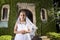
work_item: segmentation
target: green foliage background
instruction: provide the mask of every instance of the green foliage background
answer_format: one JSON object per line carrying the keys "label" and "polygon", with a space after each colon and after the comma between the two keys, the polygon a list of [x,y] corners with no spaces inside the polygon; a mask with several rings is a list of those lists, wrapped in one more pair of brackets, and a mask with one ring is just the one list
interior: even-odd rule
{"label": "green foliage background", "polygon": [[[36,35],[41,35],[42,32],[42,35],[45,35],[47,32],[56,32],[55,19],[53,21],[51,21],[54,18],[53,16],[55,15],[51,15],[55,13],[53,11],[55,10],[52,10],[53,7],[53,0],[0,0],[0,14],[1,14],[1,9],[3,4],[4,5],[4,4],[9,4],[10,5],[10,15],[9,15],[8,28],[0,28],[0,35],[4,35],[7,34],[7,35],[14,35],[13,30],[14,29],[14,25],[15,25],[16,19],[17,18],[17,8],[16,8],[16,5],[19,1],[20,3],[34,3],[35,5],[37,7],[35,8],[35,12],[36,12],[36,25],[38,28],[37,32],[36,32]],[[41,10],[41,8],[45,8],[47,10],[48,19],[46,23],[41,22],[41,19],[40,19],[40,10]],[[43,31],[41,32],[41,30]],[[41,27],[43,27],[41,28]],[[53,13],[52,13],[53,12]],[[0,15],[1,16],[1,15]]]}

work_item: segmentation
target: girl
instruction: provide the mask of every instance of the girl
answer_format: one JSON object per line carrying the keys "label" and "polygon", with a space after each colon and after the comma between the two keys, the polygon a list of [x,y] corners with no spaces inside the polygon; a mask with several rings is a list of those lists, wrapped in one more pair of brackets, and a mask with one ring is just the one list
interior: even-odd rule
{"label": "girl", "polygon": [[[33,27],[31,26],[34,26],[32,22],[30,21],[26,15],[26,12],[23,10],[19,12],[19,16],[14,28],[14,32],[16,35],[15,34],[15,39],[13,40],[31,40],[31,36],[30,35],[32,31],[32,29]],[[36,30],[36,27],[33,28]]]}

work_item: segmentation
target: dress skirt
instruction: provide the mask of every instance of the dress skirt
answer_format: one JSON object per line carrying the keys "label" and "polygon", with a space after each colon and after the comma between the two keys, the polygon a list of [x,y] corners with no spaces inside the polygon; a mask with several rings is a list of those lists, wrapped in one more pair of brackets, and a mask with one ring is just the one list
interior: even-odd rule
{"label": "dress skirt", "polygon": [[29,33],[25,33],[27,34],[16,34],[15,39],[13,40],[31,40]]}

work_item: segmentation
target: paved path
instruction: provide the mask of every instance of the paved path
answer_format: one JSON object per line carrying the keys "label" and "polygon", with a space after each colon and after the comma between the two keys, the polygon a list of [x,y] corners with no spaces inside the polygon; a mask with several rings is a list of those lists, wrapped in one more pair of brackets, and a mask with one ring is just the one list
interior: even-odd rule
{"label": "paved path", "polygon": [[49,40],[51,39],[46,36],[41,36],[40,38],[43,40]]}

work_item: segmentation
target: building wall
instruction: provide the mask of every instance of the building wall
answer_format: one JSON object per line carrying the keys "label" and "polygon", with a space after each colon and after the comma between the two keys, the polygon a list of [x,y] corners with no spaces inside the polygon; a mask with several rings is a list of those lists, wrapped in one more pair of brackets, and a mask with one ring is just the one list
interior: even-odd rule
{"label": "building wall", "polygon": [[[56,28],[55,24],[55,20],[52,18],[54,18],[53,15],[54,17],[53,13],[54,15],[53,5],[53,1],[51,0],[0,0],[0,13],[1,15],[1,11],[2,5],[7,4],[11,5],[10,6],[10,12],[8,24],[8,28],[0,28],[0,35],[6,35],[4,34],[14,35],[13,31],[14,27],[17,17],[17,10],[16,5],[18,2],[23,3],[34,3],[36,7],[35,9],[36,13],[35,11],[36,15],[36,25],[38,28],[37,32],[36,33],[36,34],[41,35],[41,32],[43,36],[44,35],[48,32],[54,32],[52,31],[56,32],[56,30],[55,26]],[[41,8],[45,8],[47,11],[47,17],[48,15],[47,19],[48,18],[46,23],[41,22],[40,14]],[[52,21],[52,19],[53,19],[53,20]]]}

